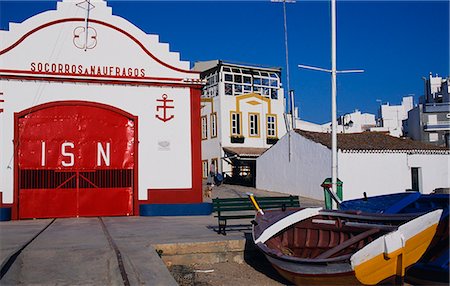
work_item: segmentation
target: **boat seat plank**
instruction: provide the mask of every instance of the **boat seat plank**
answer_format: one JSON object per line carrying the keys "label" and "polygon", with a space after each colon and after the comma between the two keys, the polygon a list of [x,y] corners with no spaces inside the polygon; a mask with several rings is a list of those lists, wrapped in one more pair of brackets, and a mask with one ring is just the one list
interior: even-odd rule
{"label": "boat seat plank", "polygon": [[373,228],[375,229],[370,229],[351,238],[341,243],[335,247],[330,249],[329,250],[324,252],[316,257],[318,259],[322,259],[329,258],[335,254],[349,247],[354,244],[355,244],[368,237],[380,231],[380,229],[378,228]]}

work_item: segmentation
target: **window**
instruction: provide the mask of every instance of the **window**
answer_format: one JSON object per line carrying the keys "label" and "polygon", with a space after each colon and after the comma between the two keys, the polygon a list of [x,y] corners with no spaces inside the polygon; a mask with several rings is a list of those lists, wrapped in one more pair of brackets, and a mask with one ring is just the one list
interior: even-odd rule
{"label": "window", "polygon": [[233,82],[233,78],[231,74],[225,74],[225,81],[229,82]]}
{"label": "window", "polygon": [[238,95],[242,94],[242,85],[235,84],[234,93],[236,95]]}
{"label": "window", "polygon": [[439,134],[437,133],[429,133],[429,141],[431,142],[435,142],[439,141]]}
{"label": "window", "polygon": [[228,95],[233,95],[233,85],[228,83],[225,83],[225,94]]}
{"label": "window", "polygon": [[202,116],[201,119],[201,128],[202,140],[206,140],[207,138],[207,116]]}
{"label": "window", "polygon": [[241,113],[233,112],[230,113],[231,121],[231,135],[234,136],[240,136],[241,134]]}
{"label": "window", "polygon": [[438,123],[437,118],[437,114],[430,114],[432,115],[428,115],[428,124],[432,125],[436,125]]}
{"label": "window", "polygon": [[267,137],[277,138],[277,119],[276,115],[269,115],[268,113],[267,118]]}
{"label": "window", "polygon": [[213,138],[217,137],[217,112],[216,114],[215,112],[211,114],[211,138]]}
{"label": "window", "polygon": [[271,99],[278,99],[278,90],[276,89],[271,89]]}
{"label": "window", "polygon": [[202,160],[202,178],[205,179],[207,178],[208,174],[208,160]]}
{"label": "window", "polygon": [[260,136],[259,127],[259,114],[255,113],[249,113],[249,136],[252,137],[258,137]]}

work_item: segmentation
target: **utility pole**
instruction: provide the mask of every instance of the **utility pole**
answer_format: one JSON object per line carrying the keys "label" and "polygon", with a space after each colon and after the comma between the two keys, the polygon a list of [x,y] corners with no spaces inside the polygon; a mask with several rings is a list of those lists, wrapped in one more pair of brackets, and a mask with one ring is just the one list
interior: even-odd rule
{"label": "utility pole", "polygon": [[337,105],[336,101],[337,95],[337,81],[336,77],[337,73],[361,73],[365,70],[346,70],[338,71],[336,68],[336,0],[331,0],[331,70],[326,69],[312,66],[302,65],[298,65],[299,68],[303,68],[313,70],[326,72],[331,73],[331,107],[332,129],[332,164],[331,168],[332,174],[332,192],[334,193],[334,197],[337,198],[336,192],[337,190],[337,175],[338,171],[337,148],[337,113],[336,115]]}

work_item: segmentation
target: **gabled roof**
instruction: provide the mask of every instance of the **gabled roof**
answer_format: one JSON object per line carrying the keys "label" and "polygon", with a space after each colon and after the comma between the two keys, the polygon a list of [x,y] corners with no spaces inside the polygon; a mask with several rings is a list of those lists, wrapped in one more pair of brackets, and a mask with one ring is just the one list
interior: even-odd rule
{"label": "gabled roof", "polygon": [[240,157],[247,157],[256,158],[260,156],[261,154],[267,150],[267,148],[262,148],[242,147],[223,147],[223,150],[227,153],[231,155],[236,155]]}
{"label": "gabled roof", "polygon": [[[448,148],[436,146],[434,145],[412,140],[408,138],[399,138],[391,136],[383,132],[363,132],[361,133],[338,134],[338,149],[344,152],[387,152],[410,153],[429,153],[450,154],[450,152]],[[330,149],[331,149],[331,133],[310,132],[296,129],[295,132],[304,137],[310,140],[323,145]]]}

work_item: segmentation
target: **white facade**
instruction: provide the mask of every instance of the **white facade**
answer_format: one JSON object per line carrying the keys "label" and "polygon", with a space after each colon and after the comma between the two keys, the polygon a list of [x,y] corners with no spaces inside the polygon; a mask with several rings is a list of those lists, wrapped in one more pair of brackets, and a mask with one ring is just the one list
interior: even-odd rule
{"label": "white facade", "polygon": [[[268,150],[257,159],[256,186],[259,189],[292,194],[316,199],[323,200],[323,190],[320,186],[325,179],[331,176],[331,151],[324,146],[316,143],[298,135],[295,131],[290,131],[291,136],[286,135],[279,140],[273,147]],[[291,140],[291,158],[289,161],[289,140]]]}
{"label": "white facade", "polygon": [[[386,150],[360,151],[338,149],[338,177],[343,183],[343,200],[361,198],[364,191],[369,196],[402,192],[412,188],[411,168],[419,168],[419,191],[427,194],[438,188],[450,187],[449,170],[450,152],[441,150],[436,152],[430,151],[411,150],[407,151]],[[302,136],[294,131],[291,131],[292,149],[292,157],[290,162],[288,158],[288,145],[289,136],[285,136],[274,146],[257,159],[257,167],[256,188],[281,192],[324,200],[324,195],[321,185],[325,179],[331,177],[331,150],[325,146]]]}
{"label": "white facade", "polygon": [[228,160],[221,160],[225,156],[223,147],[252,148],[268,148],[274,144],[270,140],[276,140],[284,135],[286,131],[284,116],[284,103],[283,90],[280,79],[280,69],[264,68],[253,66],[240,65],[219,61],[196,63],[194,70],[202,72],[202,78],[206,80],[207,84],[203,90],[201,116],[202,114],[202,160],[203,176],[206,177],[210,164],[217,162],[217,171],[230,174],[232,167]]}
{"label": "white facade", "polygon": [[[84,31],[86,10],[76,5],[79,1],[58,2],[57,10],[44,12],[26,20],[20,24],[11,23],[9,31],[0,31],[0,57],[2,104],[0,115],[0,169],[0,190],[3,194],[3,203],[12,203],[13,199],[14,161],[14,113],[45,103],[61,101],[79,101],[100,103],[118,108],[139,118],[139,152],[138,163],[140,172],[138,185],[138,200],[147,200],[148,189],[192,189],[192,168],[193,162],[191,140],[191,91],[188,84],[199,84],[199,74],[189,70],[189,62],[181,61],[178,53],[170,52],[168,44],[160,43],[157,35],[148,35],[123,18],[113,15],[110,7],[103,1],[90,1],[96,5],[90,12],[89,35],[86,39]],[[174,108],[169,111],[173,118],[169,121],[161,121],[156,117],[160,112],[158,106],[163,96],[173,101]],[[177,174],[175,181],[172,174]]]}
{"label": "white facade", "polygon": [[371,128],[371,131],[383,131],[388,132],[392,136],[399,137],[403,136],[403,121],[408,119],[408,113],[413,107],[413,96],[406,96],[408,97],[403,97],[401,105],[381,104],[379,112],[379,126],[377,127]]}
{"label": "white facade", "polygon": [[[353,111],[355,112],[345,114],[338,117],[337,124],[337,133],[358,133],[366,131],[376,126],[375,115],[368,113],[362,113],[358,110]],[[331,122],[321,125],[323,132],[331,133]],[[306,131],[316,131],[314,130],[310,130],[304,129],[298,128]]]}

